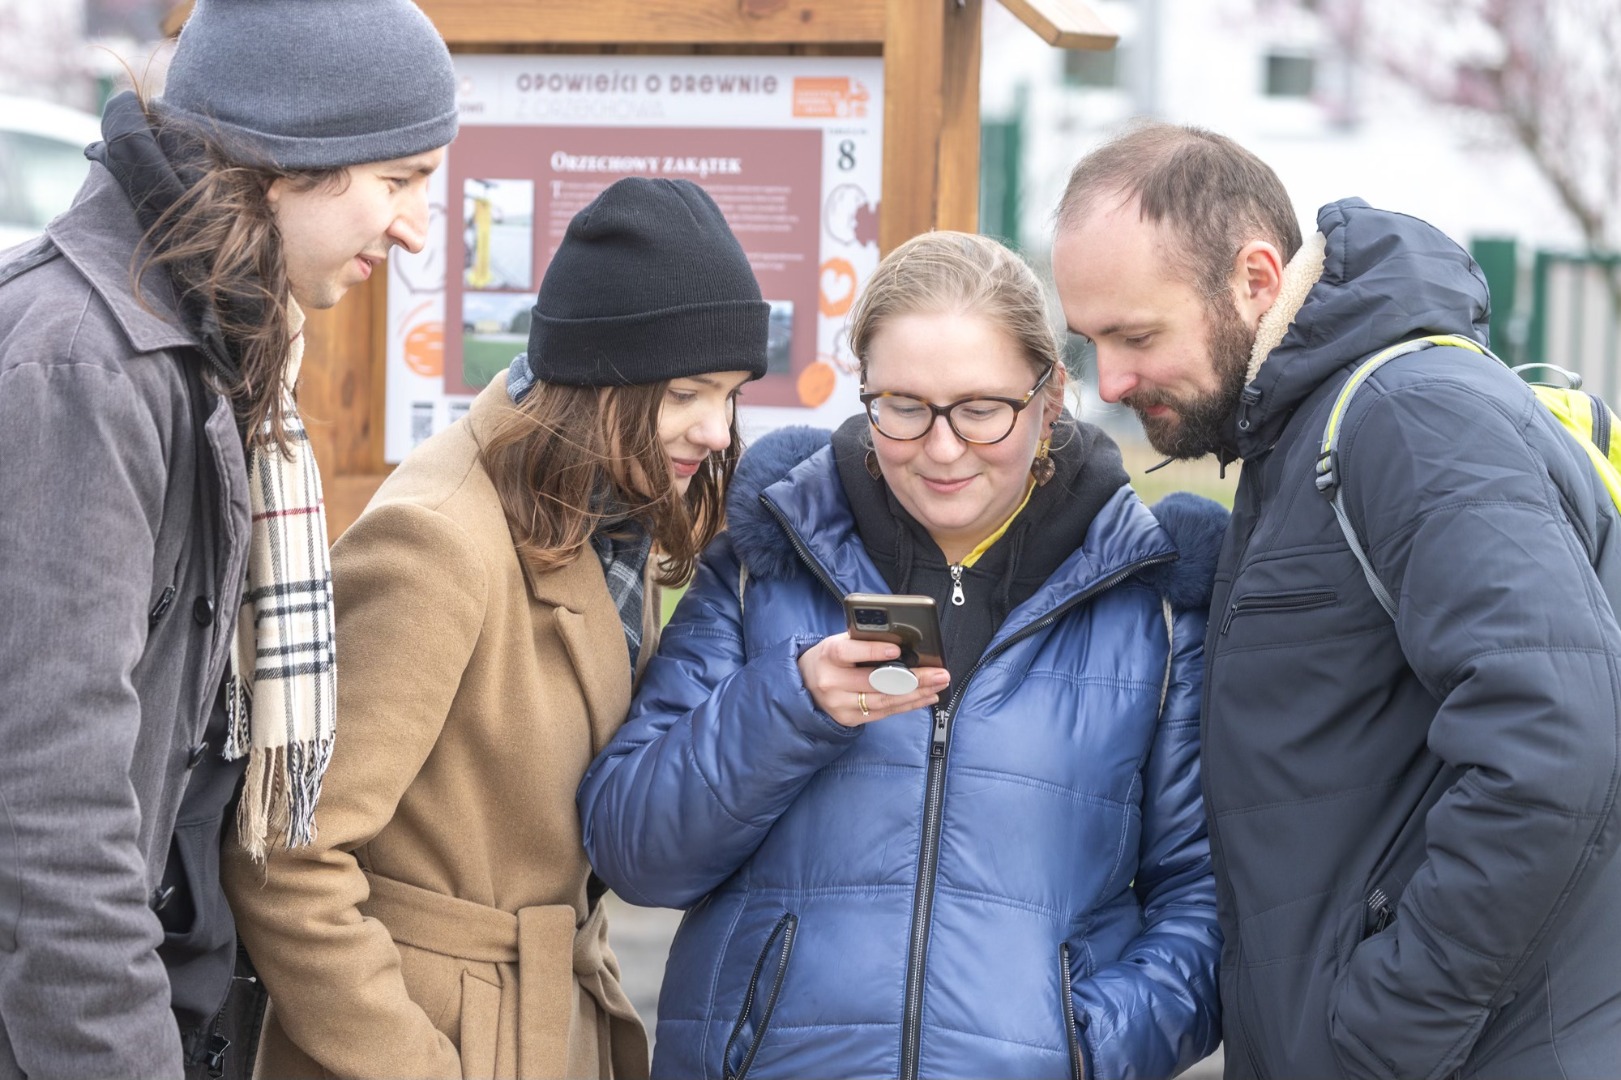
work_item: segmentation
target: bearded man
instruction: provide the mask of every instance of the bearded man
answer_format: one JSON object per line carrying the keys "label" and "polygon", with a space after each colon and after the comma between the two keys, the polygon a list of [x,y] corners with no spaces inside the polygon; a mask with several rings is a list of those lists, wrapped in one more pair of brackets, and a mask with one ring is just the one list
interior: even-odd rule
{"label": "bearded man", "polygon": [[[1172,457],[1244,462],[1219,568],[1206,647],[1201,763],[1224,948],[1221,984],[1228,1077],[1606,1077],[1621,1059],[1621,937],[1612,929],[1621,901],[1617,792],[1621,784],[1621,632],[1603,586],[1621,564],[1621,522],[1581,448],[1511,371],[1466,347],[1432,347],[1377,369],[1342,413],[1333,477],[1371,566],[1366,577],[1318,480],[1324,430],[1338,393],[1361,361],[1388,346],[1431,334],[1485,344],[1489,298],[1483,275],[1464,251],[1428,223],[1348,199],[1323,207],[1304,241],[1285,190],[1271,169],[1231,140],[1197,129],[1155,124],[1136,129],[1090,155],[1075,168],[1059,211],[1052,265],[1069,327],[1095,343],[1100,396],[1133,407],[1154,447]],[[1393,617],[1369,588],[1376,576],[1390,596]]]}

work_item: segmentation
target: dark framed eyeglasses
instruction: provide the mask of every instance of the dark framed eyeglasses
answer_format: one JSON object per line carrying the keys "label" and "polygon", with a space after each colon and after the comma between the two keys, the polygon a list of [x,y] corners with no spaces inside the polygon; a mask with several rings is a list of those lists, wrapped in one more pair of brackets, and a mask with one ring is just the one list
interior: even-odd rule
{"label": "dark framed eyeglasses", "polygon": [[977,445],[988,445],[1000,442],[1010,435],[1019,415],[1049,381],[1053,368],[1049,365],[1028,393],[1021,398],[984,396],[960,399],[942,406],[913,396],[891,392],[861,393],[860,399],[874,428],[887,438],[898,441],[916,441],[929,433],[937,417],[943,416],[954,434],[964,442]]}

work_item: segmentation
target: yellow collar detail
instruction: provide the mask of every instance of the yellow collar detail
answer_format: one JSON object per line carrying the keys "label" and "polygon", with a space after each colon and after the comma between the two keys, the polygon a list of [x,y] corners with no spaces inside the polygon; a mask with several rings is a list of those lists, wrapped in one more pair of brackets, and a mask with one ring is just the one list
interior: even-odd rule
{"label": "yellow collar detail", "polygon": [[1008,519],[990,535],[982,541],[958,564],[965,568],[972,567],[1006,532],[1017,517],[1027,505],[1036,485],[1032,477],[1027,483],[1024,497]]}

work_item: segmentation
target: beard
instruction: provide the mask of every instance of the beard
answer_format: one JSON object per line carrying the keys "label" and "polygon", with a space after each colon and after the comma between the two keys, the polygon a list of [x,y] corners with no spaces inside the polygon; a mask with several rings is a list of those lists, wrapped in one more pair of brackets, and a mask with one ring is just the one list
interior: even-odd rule
{"label": "beard", "polygon": [[[1228,440],[1227,423],[1236,410],[1247,379],[1248,367],[1257,329],[1247,326],[1230,300],[1225,298],[1207,306],[1210,356],[1218,387],[1208,394],[1186,396],[1151,390],[1131,394],[1125,401],[1136,412],[1150,445],[1158,452],[1177,460],[1197,459],[1220,448]],[[1157,406],[1166,406],[1169,412],[1154,416],[1146,415],[1147,409]]]}

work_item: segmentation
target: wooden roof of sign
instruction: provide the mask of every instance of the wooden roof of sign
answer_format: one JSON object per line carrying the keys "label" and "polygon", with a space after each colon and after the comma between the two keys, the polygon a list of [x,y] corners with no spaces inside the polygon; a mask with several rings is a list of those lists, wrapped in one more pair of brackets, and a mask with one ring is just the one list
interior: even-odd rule
{"label": "wooden roof of sign", "polygon": [[[449,43],[460,46],[521,43],[623,45],[664,43],[711,44],[883,44],[890,0],[646,0],[603,4],[600,0],[418,0]],[[1117,37],[1082,0],[1002,0],[1002,4],[1048,43],[1063,48],[1110,49]],[[187,0],[172,7],[161,25],[166,36],[176,36],[195,5]],[[960,0],[939,0],[934,7],[969,7]]]}

